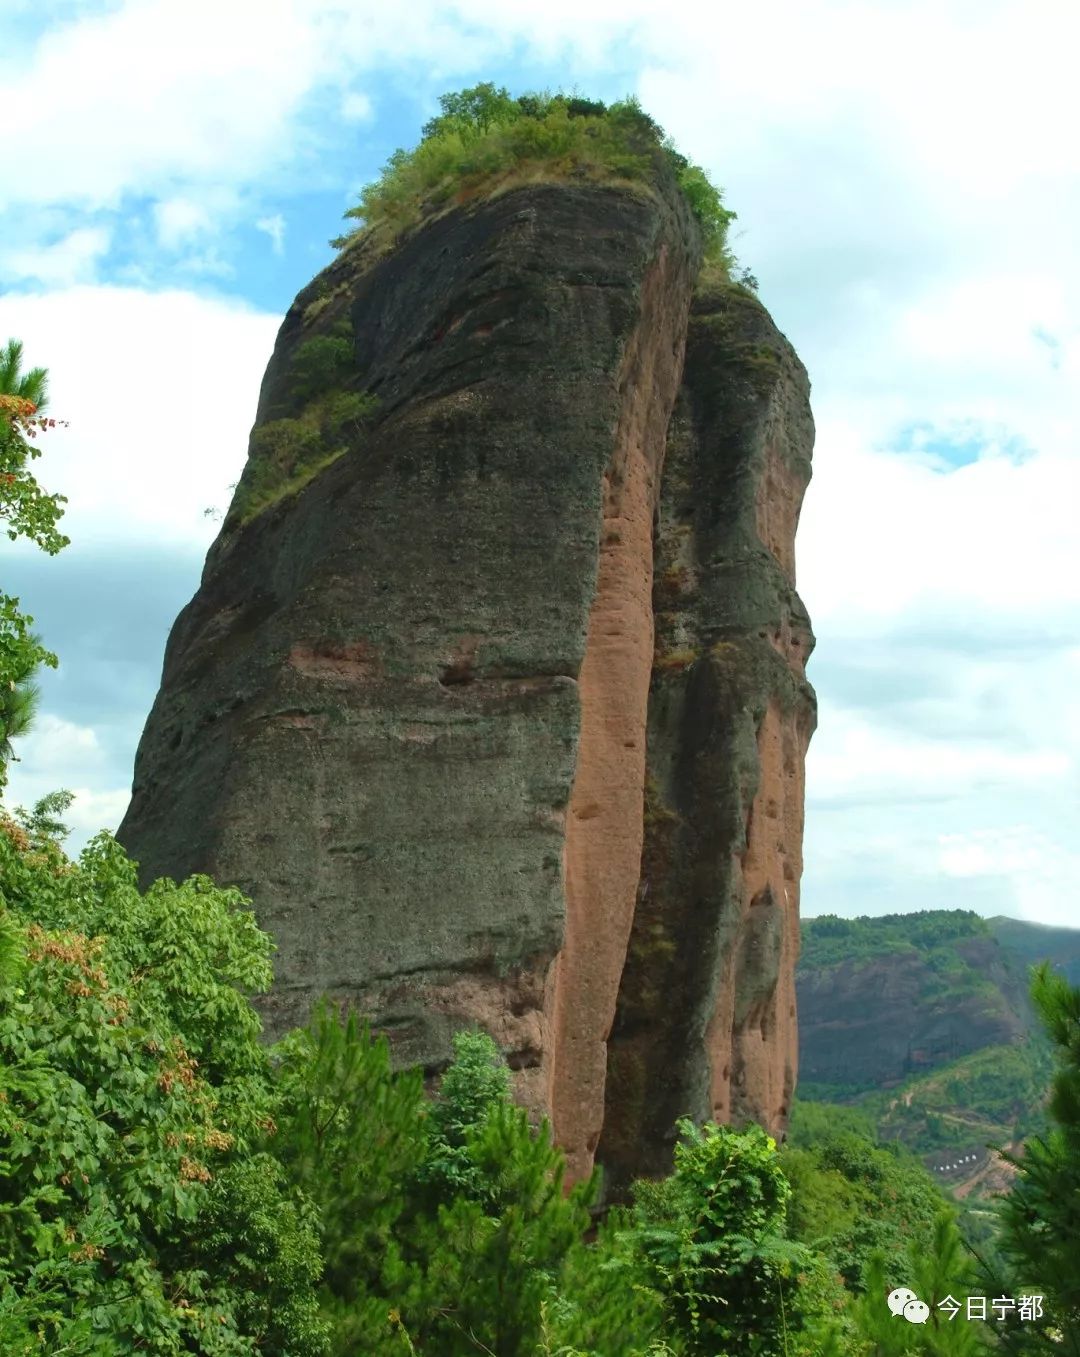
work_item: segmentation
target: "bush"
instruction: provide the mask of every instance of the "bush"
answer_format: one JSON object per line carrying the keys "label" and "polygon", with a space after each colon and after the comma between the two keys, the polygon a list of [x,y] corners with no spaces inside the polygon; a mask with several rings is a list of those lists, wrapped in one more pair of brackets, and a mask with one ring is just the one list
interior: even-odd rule
{"label": "bush", "polygon": [[[455,193],[469,196],[497,177],[532,166],[556,175],[575,173],[649,183],[664,166],[673,174],[702,230],[706,259],[722,262],[726,270],[733,261],[726,244],[728,227],[736,215],[723,207],[722,195],[703,169],[680,155],[658,125],[631,98],[609,105],[575,96],[535,94],[512,98],[506,89],[487,83],[439,98],[443,113],[423,126],[420,144],[410,152],[396,150],[377,179],[363,189],[358,203],[345,214],[369,229],[383,225],[391,238],[420,221],[424,213],[442,205]],[[348,244],[353,237],[347,235],[330,242],[338,248]]]}
{"label": "bush", "polygon": [[796,1144],[781,1151],[780,1164],[795,1190],[788,1214],[792,1236],[828,1256],[853,1294],[865,1289],[868,1261],[879,1251],[892,1258],[903,1254],[912,1240],[919,1249],[928,1247],[945,1199],[920,1162],[911,1153],[896,1145],[878,1146],[864,1136],[839,1128],[804,1148]]}
{"label": "bush", "polygon": [[769,1357],[791,1351],[788,1334],[816,1330],[823,1321],[808,1296],[799,1298],[799,1278],[813,1263],[811,1251],[787,1239],[785,1216],[791,1189],[779,1166],[775,1142],[757,1125],[742,1131],[709,1125],[699,1128],[686,1119],[679,1122],[681,1140],[676,1148],[674,1174],[662,1181],[635,1184],[634,1246],[642,1260],[648,1282],[661,1295],[670,1326],[688,1354]]}
{"label": "bush", "polygon": [[270,1161],[248,1159],[269,1124],[271,1097],[266,1058],[258,1042],[259,1023],[246,994],[268,986],[270,939],[258,930],[242,896],[196,876],[182,885],[160,880],[144,896],[136,889],[135,867],[108,834],[100,834],[73,864],[54,846],[7,820],[0,827],[0,1329],[2,1351],[110,1355],[139,1348],[160,1353],[311,1355],[325,1350],[314,1290],[321,1263],[309,1204],[289,1187]]}
{"label": "bush", "polygon": [[378,399],[364,392],[330,390],[309,400],[299,417],[279,419],[257,426],[251,435],[250,454],[230,509],[229,520],[232,524],[249,522],[264,510],[288,495],[296,494],[322,471],[359,444],[367,424],[378,408]]}
{"label": "bush", "polygon": [[295,397],[303,403],[336,387],[347,378],[354,366],[354,353],[352,340],[343,336],[330,334],[313,337],[299,346],[294,355],[291,367],[291,385]]}

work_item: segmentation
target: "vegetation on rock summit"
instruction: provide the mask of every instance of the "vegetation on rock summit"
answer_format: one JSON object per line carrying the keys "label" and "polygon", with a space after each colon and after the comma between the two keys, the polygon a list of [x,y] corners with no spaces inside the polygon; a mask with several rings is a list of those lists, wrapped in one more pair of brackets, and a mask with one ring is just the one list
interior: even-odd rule
{"label": "vegetation on rock summit", "polygon": [[641,184],[651,182],[665,170],[673,175],[702,231],[705,261],[728,271],[734,262],[727,243],[728,226],[736,214],[724,208],[722,194],[703,169],[680,154],[662,128],[631,97],[611,104],[562,94],[527,94],[514,99],[506,89],[485,83],[440,98],[442,113],[424,126],[420,143],[411,151],[398,149],[345,216],[362,222],[360,231],[339,237],[330,243],[342,248],[366,230],[382,226],[393,239],[432,212],[473,198],[504,183],[547,177]]}

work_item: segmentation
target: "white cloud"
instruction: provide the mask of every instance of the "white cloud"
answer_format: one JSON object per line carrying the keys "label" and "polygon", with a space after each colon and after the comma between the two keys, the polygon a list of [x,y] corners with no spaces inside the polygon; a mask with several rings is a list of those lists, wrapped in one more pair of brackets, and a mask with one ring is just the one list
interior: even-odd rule
{"label": "white cloud", "polygon": [[814,800],[825,802],[835,798],[886,797],[899,802],[967,795],[995,787],[1009,789],[1031,788],[1044,789],[1051,782],[1064,783],[1075,768],[1075,756],[1051,743],[1041,748],[1002,748],[982,743],[960,743],[944,738],[934,739],[881,726],[838,709],[829,713],[828,737],[812,745],[807,762]]}
{"label": "white cloud", "polygon": [[[1001,428],[941,422],[942,441],[979,439],[985,456],[945,474],[938,459],[867,446],[867,433],[832,419],[820,421],[814,472],[801,523],[798,547],[800,585],[820,626],[854,633],[890,625],[905,614],[951,614],[960,629],[971,623],[972,611],[1027,618],[1060,616],[1061,609],[1080,610],[1080,576],[1077,572],[1077,535],[1074,505],[1080,502],[1080,457],[1049,435],[1044,446],[1019,463],[1004,454]],[[908,400],[909,415],[935,418],[934,404]],[[1009,430],[1026,442],[1024,427]]]}
{"label": "white cloud", "polygon": [[10,807],[21,806],[28,810],[43,796],[61,788],[71,790],[75,800],[62,818],[72,832],[67,844],[69,852],[77,853],[89,838],[103,828],[113,831],[117,828],[130,800],[130,789],[111,786],[113,774],[110,740],[103,740],[97,729],[64,719],[49,711],[42,710],[29,733],[13,742],[19,760],[8,765],[9,782],[4,794],[5,804]]}
{"label": "white cloud", "polygon": [[[60,770],[83,773],[97,769],[102,759],[102,751],[97,734],[93,728],[76,724],[46,712],[40,715],[29,733],[13,742],[20,763],[32,764],[35,777],[46,779]],[[33,757],[27,759],[28,749]]]}
{"label": "white cloud", "polygon": [[1075,883],[1080,872],[1080,855],[1030,825],[1022,824],[964,834],[940,835],[938,856],[940,868],[947,876],[959,879],[980,878],[1000,878],[1005,880],[1016,904],[1016,915],[1029,920],[1067,927],[1077,927]]}
{"label": "white cloud", "polygon": [[97,788],[78,787],[72,788],[75,798],[65,818],[72,831],[71,844],[73,849],[80,847],[87,839],[104,829],[114,834],[125,813],[130,800],[130,790],[126,788],[104,790]]}
{"label": "white cloud", "polygon": [[205,205],[182,197],[174,197],[155,203],[153,209],[159,245],[168,250],[175,250],[188,242],[191,238],[207,232],[212,228],[210,213]]}
{"label": "white cloud", "polygon": [[110,250],[111,231],[102,227],[77,228],[62,239],[48,246],[26,246],[0,250],[0,275],[14,282],[34,281],[52,287],[70,286],[78,282],[92,280],[96,275],[98,260]]}
{"label": "white cloud", "polygon": [[[255,22],[246,7],[213,5],[205,0],[135,0],[109,12],[81,19],[48,32],[19,76],[10,81],[4,104],[15,112],[6,189],[8,201],[80,200],[88,206],[114,206],[127,190],[155,193],[179,178],[207,182],[222,180],[239,158],[250,157],[252,173],[264,168],[285,139],[285,123],[310,83],[318,48],[316,33],[299,6],[268,1]],[[39,173],[43,160],[50,173]]]}
{"label": "white cloud", "polygon": [[81,287],[40,296],[8,297],[5,324],[25,342],[25,366],[45,365],[50,371],[50,414],[69,420],[69,427],[51,431],[40,440],[43,455],[35,470],[43,486],[61,488],[69,500],[61,527],[73,540],[121,545],[148,541],[209,544],[216,528],[201,513],[206,506],[228,504],[228,486],[241,472],[263,371],[269,358],[280,317],[255,311],[242,302],[206,298],[175,290],[158,293],[115,287]]}
{"label": "white cloud", "polygon": [[372,115],[372,102],[367,94],[357,91],[349,91],[343,95],[340,108],[340,115],[343,120],[349,122],[367,121]]}
{"label": "white cloud", "polygon": [[280,256],[283,252],[283,243],[286,224],[283,216],[279,213],[271,217],[262,218],[255,222],[256,229],[264,233],[270,238],[274,253]]}

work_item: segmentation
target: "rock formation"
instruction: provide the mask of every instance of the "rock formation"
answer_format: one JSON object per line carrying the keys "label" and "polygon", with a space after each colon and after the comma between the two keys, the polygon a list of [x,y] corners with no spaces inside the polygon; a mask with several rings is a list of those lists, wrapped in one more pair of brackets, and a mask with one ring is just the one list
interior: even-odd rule
{"label": "rock formation", "polygon": [[194,598],[177,619],[167,646],[162,683],[138,750],[131,806],[117,835],[150,880],[202,872],[243,889],[278,944],[275,988],[260,1004],[271,1035],[303,1021],[320,993],[358,1005],[390,1039],[399,1060],[438,1069],[456,1029],[478,1023],[502,1044],[526,1107],[549,1116],[575,1178],[601,1158],[614,1191],[632,1174],[663,1170],[677,1115],[759,1120],[777,1134],[785,1124],[796,1064],[794,989],[805,754],[816,707],[802,670],[813,639],[794,587],[793,540],[814,438],[804,369],[752,293],[723,281],[699,286],[700,234],[674,181],[648,187],[536,182],[451,207],[388,248],[376,232],[349,246],[288,310],[263,383],[247,466]]}

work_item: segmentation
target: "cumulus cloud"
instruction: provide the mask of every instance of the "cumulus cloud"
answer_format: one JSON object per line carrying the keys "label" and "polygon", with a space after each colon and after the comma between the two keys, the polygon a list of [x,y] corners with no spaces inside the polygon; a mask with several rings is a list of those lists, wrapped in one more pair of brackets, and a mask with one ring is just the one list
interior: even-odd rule
{"label": "cumulus cloud", "polygon": [[63,531],[83,544],[104,543],[115,549],[141,542],[209,543],[215,529],[201,511],[228,502],[230,485],[241,472],[262,375],[281,317],[261,313],[240,300],[227,301],[176,290],[157,293],[122,287],[82,287],[8,299],[5,324],[23,340],[27,367],[39,363],[50,370],[50,412],[69,421],[70,427],[51,431],[41,441],[43,454],[37,469],[41,483],[68,495]]}
{"label": "cumulus cloud", "polygon": [[[35,722],[34,735],[34,775],[47,778],[62,770],[74,773],[95,771],[100,763],[102,752],[97,733],[92,727],[78,725],[50,713],[45,713]],[[18,753],[28,736],[14,742]]]}

